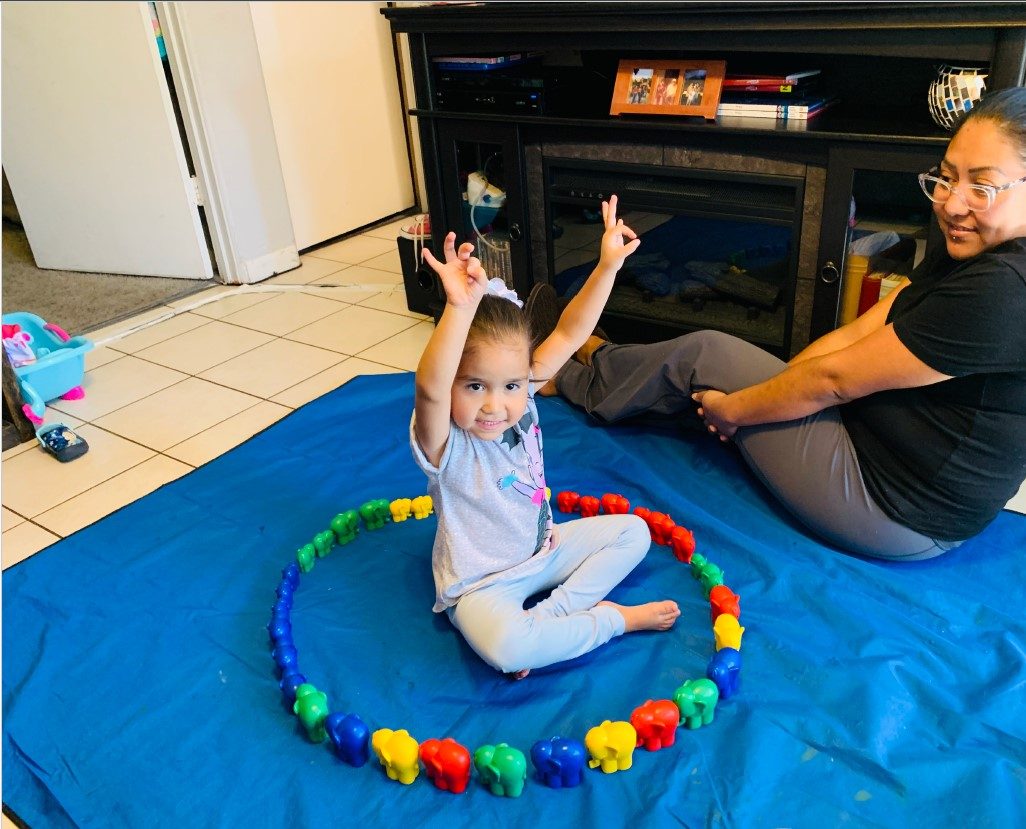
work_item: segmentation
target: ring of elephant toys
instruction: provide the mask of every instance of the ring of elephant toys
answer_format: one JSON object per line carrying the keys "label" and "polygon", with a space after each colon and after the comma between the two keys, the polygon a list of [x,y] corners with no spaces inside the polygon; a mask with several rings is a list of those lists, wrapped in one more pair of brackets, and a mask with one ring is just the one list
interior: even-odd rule
{"label": "ring of elephant toys", "polygon": [[[472,753],[451,737],[429,739],[419,743],[406,729],[379,728],[373,731],[359,715],[331,710],[326,695],[302,675],[291,629],[291,610],[301,574],[306,574],[337,545],[353,543],[362,528],[372,532],[392,523],[428,518],[434,510],[429,495],[414,498],[376,499],[335,516],[328,527],[297,550],[296,559],[283,569],[268,627],[274,661],[280,674],[279,688],[313,743],[329,740],[336,755],[349,766],[364,767],[373,752],[389,779],[411,785],[423,770],[437,788],[457,794],[466,790],[475,767],[484,786],[495,795],[517,798],[522,792],[528,776],[526,757],[521,750],[505,743],[481,745]],[[741,656],[740,598],[725,585],[722,569],[695,551],[694,535],[665,514],[637,506],[633,512],[647,521],[654,543],[670,547],[678,560],[689,565],[709,601],[716,650],[703,678],[686,680],[669,699],[648,700],[633,710],[629,720],[604,721],[588,730],[583,740],[559,736],[536,741],[529,751],[538,782],[553,788],[572,788],[583,782],[585,765],[609,773],[630,769],[635,748],[644,746],[649,752],[672,746],[678,726],[694,729],[713,723],[717,701],[731,697],[739,691]],[[621,495],[608,493],[599,498],[568,491],[557,494],[557,507],[564,512],[578,512],[583,518],[604,513],[627,513],[631,504]]]}

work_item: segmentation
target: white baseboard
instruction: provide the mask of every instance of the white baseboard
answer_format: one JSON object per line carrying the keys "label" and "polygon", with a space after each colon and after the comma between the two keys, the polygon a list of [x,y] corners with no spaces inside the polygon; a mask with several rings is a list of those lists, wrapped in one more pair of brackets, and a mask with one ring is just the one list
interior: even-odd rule
{"label": "white baseboard", "polygon": [[253,284],[274,275],[294,269],[300,266],[300,257],[296,245],[291,245],[262,256],[244,262],[245,272],[244,283]]}

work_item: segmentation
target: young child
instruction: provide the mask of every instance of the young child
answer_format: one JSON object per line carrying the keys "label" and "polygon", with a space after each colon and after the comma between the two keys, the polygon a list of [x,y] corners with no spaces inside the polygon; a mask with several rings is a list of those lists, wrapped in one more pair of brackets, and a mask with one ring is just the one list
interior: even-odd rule
{"label": "young child", "polygon": [[[447,234],[442,264],[425,248],[423,257],[441,279],[448,301],[417,368],[415,406],[410,437],[414,457],[426,474],[438,519],[432,562],[436,593],[435,612],[444,611],[480,657],[500,671],[522,679],[530,669],[577,657],[628,631],[670,629],[680,612],[672,600],[627,607],[600,600],[644,558],[651,541],[645,521],[634,515],[606,515],[566,522],[555,528],[548,499],[534,386],[549,379],[589,337],[610,293],[616,273],[641,242],[616,216],[616,195],[601,205],[605,227],[598,266],[565,310],[552,334],[533,351],[530,325],[519,298],[498,279],[488,280],[469,242],[454,250],[455,233]],[[529,596],[554,587],[550,596],[525,612],[523,605]]]}

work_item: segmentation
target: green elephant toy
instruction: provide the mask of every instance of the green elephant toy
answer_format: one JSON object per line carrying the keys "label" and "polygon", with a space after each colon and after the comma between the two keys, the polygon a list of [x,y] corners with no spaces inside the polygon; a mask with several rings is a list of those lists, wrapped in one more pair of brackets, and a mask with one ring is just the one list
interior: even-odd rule
{"label": "green elephant toy", "polygon": [[704,590],[705,598],[709,598],[713,587],[722,585],[724,582],[724,573],[715,563],[707,562],[699,576],[699,580]]}
{"label": "green elephant toy", "polygon": [[719,698],[719,689],[712,680],[704,678],[685,681],[674,693],[673,700],[677,705],[680,712],[680,723],[690,729],[694,729],[713,723],[715,708]]}
{"label": "green elephant toy", "polygon": [[326,694],[318,690],[312,684],[304,683],[296,688],[296,700],[293,710],[300,720],[307,732],[309,739],[314,742],[323,742],[327,737],[324,722],[329,712]]}
{"label": "green elephant toy", "polygon": [[316,534],[312,542],[316,552],[317,556],[322,558],[328,555],[332,549],[335,543],[335,534],[329,529]]}
{"label": "green elephant toy", "polygon": [[297,550],[296,558],[302,572],[307,574],[313,569],[316,557],[316,549],[312,543],[307,543]]}
{"label": "green elephant toy", "polygon": [[360,526],[359,515],[356,510],[348,510],[336,516],[330,523],[330,527],[339,545],[345,545],[352,541],[356,538]]}
{"label": "green elephant toy", "polygon": [[382,528],[389,519],[390,515],[389,502],[385,499],[376,499],[364,503],[359,509],[359,513],[365,524],[368,530],[372,530]]}
{"label": "green elephant toy", "polygon": [[517,797],[522,793],[527,775],[526,757],[521,751],[504,743],[496,745],[483,745],[474,752],[474,764],[483,780],[493,794],[498,796]]}

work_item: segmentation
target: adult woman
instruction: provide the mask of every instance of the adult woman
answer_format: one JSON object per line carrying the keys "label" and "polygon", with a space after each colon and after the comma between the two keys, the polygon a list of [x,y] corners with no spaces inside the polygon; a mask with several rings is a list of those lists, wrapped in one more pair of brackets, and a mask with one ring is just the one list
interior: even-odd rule
{"label": "adult woman", "polygon": [[661,344],[616,346],[593,340],[556,377],[558,392],[604,422],[640,415],[676,416],[697,405],[709,431],[735,441],[746,461],[772,492],[810,528],[842,549],[878,557],[908,560],[930,558],[955,547],[988,525],[1026,477],[1026,204],[1026,126],[1026,89],[1018,88],[987,96],[961,121],[938,168],[919,178],[945,236],[945,247],[932,252],[907,281],[857,320],[818,339],[786,364],[749,343],[719,332],[695,332]]}

